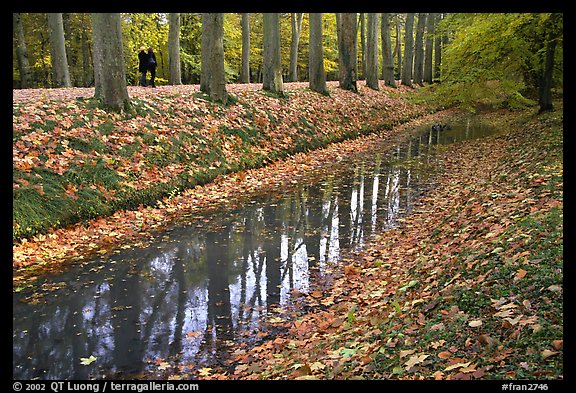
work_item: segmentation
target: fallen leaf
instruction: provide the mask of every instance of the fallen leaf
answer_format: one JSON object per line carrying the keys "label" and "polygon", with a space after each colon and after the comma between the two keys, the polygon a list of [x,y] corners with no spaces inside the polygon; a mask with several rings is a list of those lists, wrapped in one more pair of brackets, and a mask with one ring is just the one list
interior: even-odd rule
{"label": "fallen leaf", "polygon": [[477,327],[482,325],[482,321],[480,320],[473,320],[468,323],[470,327]]}
{"label": "fallen leaf", "polygon": [[479,341],[481,345],[486,346],[492,346],[495,344],[495,340],[493,339],[489,336],[485,334],[481,334],[478,338],[478,342]]}
{"label": "fallen leaf", "polygon": [[449,366],[444,369],[444,371],[449,371],[458,368],[464,368],[469,366],[471,362],[468,362],[464,363],[456,363]]}
{"label": "fallen leaf", "polygon": [[550,357],[559,353],[558,351],[553,351],[546,349],[541,353],[543,359],[546,359]]}
{"label": "fallen leaf", "polygon": [[453,354],[449,351],[441,351],[437,356],[442,359],[447,359],[451,357],[452,355]]}
{"label": "fallen leaf", "polygon": [[419,355],[411,356],[409,360],[404,363],[407,366],[406,369],[407,370],[411,368],[413,366],[424,361],[429,355],[425,354],[423,354]]}
{"label": "fallen leaf", "polygon": [[552,340],[552,345],[554,348],[554,349],[558,351],[562,349],[563,347],[563,340],[554,340],[553,342]]}
{"label": "fallen leaf", "polygon": [[527,271],[523,269],[519,269],[517,272],[516,277],[516,279],[521,279],[525,277],[527,273]]}
{"label": "fallen leaf", "polygon": [[415,349],[410,349],[412,350],[401,350],[399,353],[399,357],[402,358],[409,355],[413,354],[415,351]]}
{"label": "fallen leaf", "polygon": [[87,358],[80,358],[80,364],[85,365],[89,365],[98,359],[92,355],[91,355]]}

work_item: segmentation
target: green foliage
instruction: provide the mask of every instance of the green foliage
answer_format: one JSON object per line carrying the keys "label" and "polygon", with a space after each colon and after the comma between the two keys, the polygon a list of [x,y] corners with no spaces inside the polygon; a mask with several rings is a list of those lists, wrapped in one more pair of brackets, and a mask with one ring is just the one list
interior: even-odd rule
{"label": "green foliage", "polygon": [[[497,14],[452,14],[440,22],[439,31],[450,36],[450,41],[443,51],[441,84],[435,91],[434,97],[445,105],[459,105],[472,109],[478,105],[516,108],[533,105],[540,77],[543,73],[545,44],[551,26],[547,22],[552,14],[525,14],[499,13]],[[562,75],[556,75],[556,83],[562,84]],[[557,64],[562,67],[561,55],[557,55]]]}

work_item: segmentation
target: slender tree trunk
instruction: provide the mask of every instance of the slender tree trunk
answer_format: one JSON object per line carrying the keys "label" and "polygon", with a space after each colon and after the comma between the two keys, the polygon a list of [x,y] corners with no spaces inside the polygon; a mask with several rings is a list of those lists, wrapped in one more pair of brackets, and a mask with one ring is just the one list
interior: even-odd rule
{"label": "slender tree trunk", "polygon": [[83,75],[82,79],[84,88],[92,85],[94,81],[93,77],[94,73],[92,61],[92,57],[90,51],[90,46],[89,39],[87,31],[87,23],[85,20],[86,15],[90,15],[81,13],[82,27],[81,37],[82,57],[82,61]]}
{"label": "slender tree trunk", "polygon": [[200,89],[209,95],[212,100],[227,103],[227,96],[224,66],[224,48],[223,44],[224,28],[224,13],[202,13],[201,68]]}
{"label": "slender tree trunk", "polygon": [[433,40],[435,31],[436,15],[435,13],[430,13],[427,18],[427,24],[425,40],[424,72],[423,76],[424,82],[432,83],[433,79],[432,75],[433,73]]}
{"label": "slender tree trunk", "polygon": [[[440,34],[436,34],[434,41],[434,62],[433,79],[439,80],[441,73],[441,63],[442,41],[442,37]],[[436,16],[436,26],[442,18],[442,14],[438,13]]]}
{"label": "slender tree trunk", "polygon": [[53,79],[53,85],[56,87],[70,87],[72,86],[70,78],[66,52],[62,13],[47,13],[50,46],[50,50]]}
{"label": "slender tree trunk", "polygon": [[357,79],[357,42],[356,13],[341,13],[340,18],[339,52],[339,87],[348,90],[358,92],[356,83]]}
{"label": "slender tree trunk", "polygon": [[414,19],[414,13],[408,13],[406,17],[405,32],[404,42],[405,46],[404,51],[404,56],[402,72],[402,85],[412,86],[413,59],[414,47],[413,27]]}
{"label": "slender tree trunk", "polygon": [[280,39],[280,32],[279,13],[263,13],[263,20],[263,89],[283,95],[283,82],[281,64]]}
{"label": "slender tree trunk", "polygon": [[169,73],[169,84],[174,85],[178,85],[182,84],[181,77],[180,48],[180,13],[169,13],[169,35],[168,39]]}
{"label": "slender tree trunk", "polygon": [[289,80],[293,82],[298,81],[297,69],[298,53],[298,49],[301,32],[302,27],[303,13],[292,13],[291,16],[292,33],[291,37],[290,60]]}
{"label": "slender tree trunk", "polygon": [[322,13],[310,13],[309,16],[310,33],[309,42],[309,85],[310,89],[325,95],[329,94],[326,84],[326,76],[324,68],[322,37]]}
{"label": "slender tree trunk", "polygon": [[378,68],[378,13],[368,13],[367,18],[367,33],[366,56],[366,83],[368,87],[377,90],[379,89]]}
{"label": "slender tree trunk", "polygon": [[553,110],[552,94],[551,90],[553,81],[553,75],[555,52],[557,43],[557,39],[560,35],[563,29],[562,24],[562,15],[555,13],[550,18],[546,40],[545,59],[544,70],[541,79],[539,89],[539,112],[548,111]]}
{"label": "slender tree trunk", "polygon": [[20,76],[20,88],[28,88],[32,87],[32,79],[24,36],[24,29],[21,21],[21,17],[20,13],[13,13],[13,28],[14,46],[16,49],[16,54]]}
{"label": "slender tree trunk", "polygon": [[130,105],[130,99],[127,91],[122,39],[122,34],[120,17],[120,13],[92,13],[92,20],[94,55],[95,93],[95,97],[102,99],[105,107],[116,111],[124,109],[128,109]]}
{"label": "slender tree trunk", "polygon": [[391,41],[390,34],[390,13],[382,13],[381,29],[382,51],[382,78],[387,86],[396,87],[394,72],[394,61],[392,51]]}
{"label": "slender tree trunk", "polygon": [[396,14],[396,19],[395,17],[396,25],[395,27],[396,31],[396,53],[398,65],[397,66],[397,71],[398,79],[401,79],[402,71],[403,68],[401,40],[400,18],[400,14]]}
{"label": "slender tree trunk", "polygon": [[242,20],[241,24],[242,28],[242,65],[240,81],[242,83],[250,83],[250,28],[249,13],[242,13]]}
{"label": "slender tree trunk", "polygon": [[357,76],[360,81],[366,79],[367,68],[366,59],[367,52],[366,47],[366,41],[365,14],[360,12],[359,20],[359,24],[361,45],[360,44],[361,50],[361,75]]}
{"label": "slender tree trunk", "polygon": [[415,42],[414,65],[413,82],[418,84],[422,84],[423,80],[424,53],[424,35],[426,23],[426,13],[418,13],[418,19]]}

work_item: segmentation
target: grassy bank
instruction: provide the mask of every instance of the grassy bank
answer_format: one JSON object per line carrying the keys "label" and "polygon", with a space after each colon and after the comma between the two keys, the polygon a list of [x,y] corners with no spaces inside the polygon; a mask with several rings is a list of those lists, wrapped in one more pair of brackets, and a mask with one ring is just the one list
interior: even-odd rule
{"label": "grassy bank", "polygon": [[36,91],[34,97],[23,100],[20,93],[13,103],[13,239],[17,241],[48,233],[53,229],[109,215],[123,209],[135,209],[142,205],[152,205],[165,196],[175,195],[188,188],[207,183],[223,174],[261,166],[299,152],[303,152],[407,121],[430,111],[426,106],[410,104],[407,97],[414,94],[414,90],[383,87],[379,92],[360,85],[360,94],[349,93],[331,84],[329,97],[309,91],[304,84],[292,84],[284,99],[258,90],[230,87],[231,103],[225,106],[213,102],[193,88],[167,86],[153,91],[134,88],[132,99],[134,110],[128,113],[107,113],[98,108],[97,103],[88,96],[79,96],[75,90],[60,89],[54,99]]}
{"label": "grassy bank", "polygon": [[414,213],[405,218],[402,227],[387,231],[347,260],[340,278],[321,295],[302,297],[307,313],[286,316],[285,322],[275,322],[274,330],[283,333],[255,348],[238,348],[228,370],[211,370],[210,378],[240,379],[563,379],[563,116],[560,108],[556,112],[537,115],[532,111],[517,112],[499,111],[483,116],[503,131],[499,135],[440,148],[441,169],[436,177],[436,187],[420,201]]}

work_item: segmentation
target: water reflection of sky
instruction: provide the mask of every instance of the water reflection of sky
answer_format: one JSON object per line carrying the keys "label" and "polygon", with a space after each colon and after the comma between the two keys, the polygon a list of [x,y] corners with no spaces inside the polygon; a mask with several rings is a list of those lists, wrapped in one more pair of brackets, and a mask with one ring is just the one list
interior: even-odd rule
{"label": "water reflection of sky", "polygon": [[[410,211],[412,202],[421,189],[420,174],[407,165],[387,165],[388,161],[417,156],[429,150],[429,143],[441,136],[429,134],[415,139],[386,157],[377,151],[357,162],[352,162],[338,172],[331,171],[318,183],[305,185],[297,192],[254,202],[228,215],[213,218],[204,228],[193,225],[174,229],[159,237],[159,241],[146,247],[122,250],[109,258],[97,260],[53,278],[62,287],[27,305],[19,300],[32,293],[15,294],[13,306],[13,370],[15,379],[84,379],[94,377],[120,377],[165,364],[185,366],[206,366],[229,357],[239,341],[256,339],[261,318],[290,303],[294,292],[306,293],[310,290],[313,277],[321,280],[340,259],[342,250],[362,247],[373,233],[395,226],[401,214]],[[98,359],[90,366],[80,365],[80,359],[92,355]],[[204,229],[211,226],[219,230]]]}

